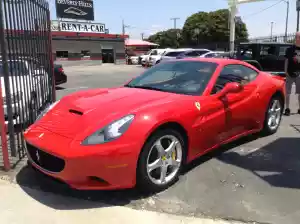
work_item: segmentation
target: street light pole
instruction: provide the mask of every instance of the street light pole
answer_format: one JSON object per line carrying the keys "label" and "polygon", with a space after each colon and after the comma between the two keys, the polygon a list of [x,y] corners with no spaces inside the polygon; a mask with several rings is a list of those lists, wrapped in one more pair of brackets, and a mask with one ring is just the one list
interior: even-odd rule
{"label": "street light pole", "polygon": [[271,22],[271,36],[270,34],[271,38],[272,40],[273,34],[273,26],[274,22]]}
{"label": "street light pole", "polygon": [[300,4],[300,0],[297,0],[296,4],[297,18],[297,30],[296,30],[298,33],[299,29],[299,18]]}
{"label": "street light pole", "polygon": [[286,14],[286,18],[285,33],[285,41],[287,42],[288,25],[289,15],[289,0],[286,0],[287,8]]}

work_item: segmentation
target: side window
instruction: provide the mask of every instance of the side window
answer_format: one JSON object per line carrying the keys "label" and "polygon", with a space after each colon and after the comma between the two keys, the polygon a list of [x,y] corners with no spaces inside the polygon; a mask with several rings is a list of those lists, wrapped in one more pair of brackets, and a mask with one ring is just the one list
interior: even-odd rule
{"label": "side window", "polygon": [[285,55],[287,48],[291,47],[289,46],[281,46],[279,49],[279,57],[283,58],[284,56],[285,58]]}
{"label": "side window", "polygon": [[157,50],[155,50],[150,54],[153,55],[157,55],[157,53],[158,55]]}
{"label": "side window", "polygon": [[258,72],[246,66],[240,65],[243,69],[244,77],[247,77],[248,81],[249,82],[253,81],[257,76],[258,74]]}
{"label": "side window", "polygon": [[258,73],[254,70],[248,67],[241,65],[228,65],[223,68],[223,69],[220,73],[220,74],[212,91],[212,95],[218,92],[224,88],[227,83],[233,82],[237,82],[243,85],[246,85],[257,77]]}
{"label": "side window", "polygon": [[205,58],[211,58],[215,57],[215,53],[210,53],[206,55],[205,54]]}
{"label": "side window", "polygon": [[192,51],[190,52],[189,52],[185,55],[188,56],[199,56],[199,55],[196,51]]}

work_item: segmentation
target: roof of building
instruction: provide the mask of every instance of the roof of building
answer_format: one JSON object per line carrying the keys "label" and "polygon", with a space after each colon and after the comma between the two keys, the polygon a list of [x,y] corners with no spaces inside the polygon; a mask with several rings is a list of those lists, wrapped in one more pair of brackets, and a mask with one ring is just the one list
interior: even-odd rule
{"label": "roof of building", "polygon": [[158,44],[152,43],[147,41],[136,39],[126,39],[125,41],[125,45],[128,46],[158,46]]}

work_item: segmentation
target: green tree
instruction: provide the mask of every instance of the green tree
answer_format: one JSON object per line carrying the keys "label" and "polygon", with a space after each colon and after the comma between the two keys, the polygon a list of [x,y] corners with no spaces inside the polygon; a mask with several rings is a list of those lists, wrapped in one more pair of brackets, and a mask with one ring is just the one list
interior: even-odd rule
{"label": "green tree", "polygon": [[172,47],[172,48],[181,46],[182,40],[182,34],[181,29],[170,29],[168,30],[159,32],[153,35],[149,36],[147,40],[154,43],[159,44],[160,47],[163,48]]}
{"label": "green tree", "polygon": [[[194,14],[187,18],[183,27],[182,32],[183,43],[190,46],[193,45],[209,43],[218,42],[228,42],[230,33],[229,32],[229,17],[230,13],[228,9],[221,9],[216,11],[210,12],[199,12]],[[235,35],[236,40],[245,41],[248,39],[248,32],[245,23],[240,20],[236,22],[236,37]]]}

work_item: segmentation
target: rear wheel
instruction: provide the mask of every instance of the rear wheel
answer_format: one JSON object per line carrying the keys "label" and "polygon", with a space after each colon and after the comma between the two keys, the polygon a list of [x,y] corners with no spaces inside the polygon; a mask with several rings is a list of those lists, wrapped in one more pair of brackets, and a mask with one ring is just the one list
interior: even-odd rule
{"label": "rear wheel", "polygon": [[154,192],[163,190],[167,188],[177,181],[179,175],[182,167],[183,161],[185,157],[185,143],[181,135],[176,131],[172,129],[164,129],[157,132],[148,140],[144,146],[140,155],[138,164],[137,169],[137,185],[140,190],[148,192]]}
{"label": "rear wheel", "polygon": [[280,125],[282,117],[283,109],[283,103],[280,97],[278,96],[273,96],[270,101],[267,109],[265,118],[264,125],[262,132],[263,135],[270,135],[276,133]]}

